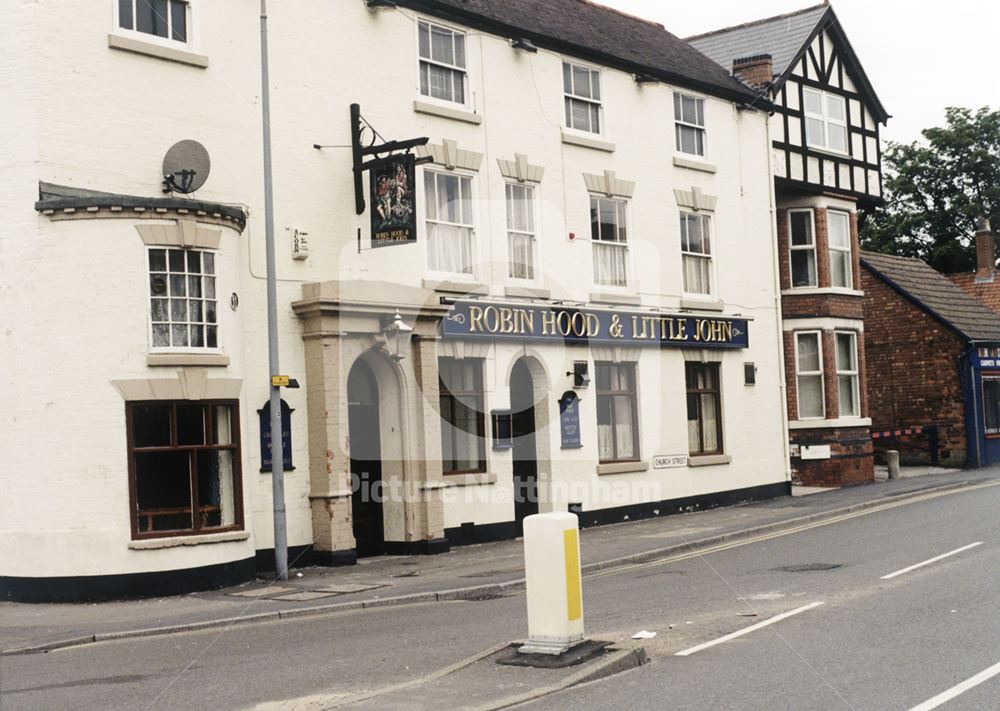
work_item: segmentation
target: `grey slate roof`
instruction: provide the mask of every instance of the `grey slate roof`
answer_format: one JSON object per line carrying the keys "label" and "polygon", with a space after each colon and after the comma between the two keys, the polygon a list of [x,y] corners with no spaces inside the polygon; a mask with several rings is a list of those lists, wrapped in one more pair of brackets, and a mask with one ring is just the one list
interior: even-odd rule
{"label": "grey slate roof", "polygon": [[969,340],[978,341],[1000,341],[1000,316],[969,295],[946,277],[919,259],[893,256],[878,253],[862,251],[860,263],[933,316],[944,322]]}
{"label": "grey slate roof", "polygon": [[738,102],[759,100],[756,94],[716,63],[659,25],[586,0],[397,0],[397,4],[503,36],[528,39],[539,46],[642,74]]}
{"label": "grey slate roof", "polygon": [[793,12],[685,38],[691,45],[717,62],[725,69],[731,71],[734,60],[764,54],[771,54],[775,79],[773,87],[776,91],[787,78],[796,60],[805,50],[811,38],[821,30],[828,31],[839,47],[841,60],[850,72],[867,104],[877,121],[884,124],[890,117],[881,102],[831,6],[825,3]]}
{"label": "grey slate roof", "polygon": [[763,54],[771,54],[775,75],[783,75],[809,38],[824,14],[830,9],[824,4],[769,18],[686,38],[689,43],[722,66],[731,69],[734,59]]}

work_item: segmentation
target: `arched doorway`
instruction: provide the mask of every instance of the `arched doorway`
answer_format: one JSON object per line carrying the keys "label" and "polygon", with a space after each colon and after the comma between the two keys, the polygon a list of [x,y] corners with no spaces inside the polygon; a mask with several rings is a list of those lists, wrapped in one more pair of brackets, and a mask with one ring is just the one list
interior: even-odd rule
{"label": "arched doorway", "polygon": [[533,377],[528,366],[522,358],[515,363],[510,376],[510,397],[512,416],[514,508],[516,532],[518,536],[523,535],[523,521],[525,517],[539,512],[538,495],[538,470],[536,440],[535,393]]}
{"label": "arched doorway", "polygon": [[381,555],[385,553],[385,538],[382,501],[384,494],[382,482],[382,466],[380,446],[379,394],[376,378],[370,367],[362,360],[358,360],[351,369],[348,379],[348,401],[350,468],[352,483],[352,523],[358,557]]}

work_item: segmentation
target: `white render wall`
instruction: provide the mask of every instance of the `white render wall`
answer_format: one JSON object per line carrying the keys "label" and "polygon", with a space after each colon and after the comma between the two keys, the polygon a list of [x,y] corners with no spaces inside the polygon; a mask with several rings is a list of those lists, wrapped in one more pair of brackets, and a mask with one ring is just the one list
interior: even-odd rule
{"label": "white render wall", "polygon": [[[5,61],[0,76],[6,113],[0,150],[7,178],[0,187],[6,227],[0,234],[0,303],[4,325],[1,355],[13,404],[0,415],[4,451],[13,452],[13,466],[1,470],[0,575],[79,575],[171,569],[241,559],[272,544],[270,478],[259,473],[257,409],[268,399],[259,88],[258,7],[234,0],[197,1],[196,45],[210,60],[205,69],[109,48],[113,2],[15,3],[13,17],[0,32]],[[302,327],[289,308],[305,283],[357,279],[420,286],[426,275],[425,233],[415,245],[357,253],[357,228],[366,242],[368,215],[354,215],[347,105],[358,101],[366,118],[388,139],[427,135],[433,145],[448,139],[485,156],[477,176],[477,277],[502,299],[506,282],[504,183],[496,162],[522,152],[546,171],[539,188],[542,280],[555,299],[589,302],[593,288],[588,194],[581,176],[609,171],[637,184],[630,208],[630,254],[642,306],[676,309],[680,304],[681,266],[675,188],[715,195],[716,272],[727,314],[752,318],[749,349],[723,355],[723,408],[730,465],[597,477],[593,385],[581,401],[582,451],[561,452],[557,426],[549,430],[553,478],[606,486],[613,481],[650,480],[663,487],[650,501],[784,481],[786,469],[766,116],[708,96],[706,103],[710,172],[674,167],[671,87],[636,83],[629,74],[605,68],[602,74],[605,136],[614,153],[562,143],[563,103],[560,55],[544,50],[532,55],[513,50],[506,39],[470,32],[467,49],[477,125],[417,112],[416,16],[410,10],[367,11],[360,0],[305,3],[270,2],[272,113],[282,371],[303,379]],[[130,219],[53,221],[33,211],[38,181],[137,195],[161,196],[161,158],[171,143],[188,138],[202,142],[212,155],[212,174],[197,199],[244,205],[251,216],[243,234],[222,228],[226,272],[219,284],[223,349],[232,362],[208,376],[242,379],[241,402],[246,541],[149,551],[129,550],[128,489],[123,400],[110,381],[134,377],[162,377],[178,368],[148,368],[144,250]],[[687,452],[681,352],[643,350],[640,364],[641,456]],[[311,543],[305,391],[287,390],[283,396],[292,408],[295,470],[285,475],[290,545]],[[520,346],[495,345],[491,356],[486,408],[503,407],[508,396],[504,379]],[[458,501],[445,506],[445,526],[510,520],[510,509],[496,503],[477,507]],[[569,387],[563,372],[572,357],[549,345],[535,348],[553,384],[552,401]],[[497,487],[510,486],[510,454],[486,449]],[[312,255],[303,263],[290,258],[290,228],[307,231]],[[758,363],[757,386],[742,385],[743,360]],[[227,308],[229,292],[239,294],[239,311]],[[342,146],[316,151],[314,143]]]}

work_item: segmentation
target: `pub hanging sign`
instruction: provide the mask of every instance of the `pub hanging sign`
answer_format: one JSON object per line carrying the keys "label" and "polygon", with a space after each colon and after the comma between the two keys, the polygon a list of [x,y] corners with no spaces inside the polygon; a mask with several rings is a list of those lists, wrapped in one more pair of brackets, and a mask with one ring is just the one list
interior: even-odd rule
{"label": "pub hanging sign", "polygon": [[372,248],[416,242],[415,187],[415,157],[411,154],[393,155],[370,168],[371,224],[371,244]]}
{"label": "pub hanging sign", "polygon": [[554,306],[539,306],[468,301],[456,301],[442,320],[442,334],[444,338],[531,341],[558,341],[575,344],[609,344],[671,348],[741,349],[748,347],[748,320],[743,318],[668,313],[655,311],[610,310]]}

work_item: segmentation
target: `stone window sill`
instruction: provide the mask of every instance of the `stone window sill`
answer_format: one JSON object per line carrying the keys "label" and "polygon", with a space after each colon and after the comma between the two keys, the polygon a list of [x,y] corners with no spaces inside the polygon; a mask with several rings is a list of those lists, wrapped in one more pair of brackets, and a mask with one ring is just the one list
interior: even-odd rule
{"label": "stone window sill", "polygon": [[526,298],[547,299],[551,298],[551,294],[550,290],[542,288],[522,286],[506,286],[504,289],[504,294],[509,297]]}
{"label": "stone window sill", "polygon": [[225,367],[230,364],[229,356],[221,354],[203,354],[193,353],[189,354],[179,353],[149,353],[146,357],[146,364],[151,367],[164,366],[192,366]]}
{"label": "stone window sill", "polygon": [[846,418],[823,419],[821,418],[801,420],[790,420],[787,428],[791,430],[812,429],[846,428],[847,427],[867,427],[871,426],[872,420],[868,417],[861,418],[852,417]]}
{"label": "stone window sill", "polygon": [[243,541],[249,539],[249,532],[244,531],[221,532],[223,533],[186,536],[175,536],[167,538],[134,540],[129,542],[128,548],[132,550],[154,550],[186,546],[191,546],[239,541]]}
{"label": "stone window sill", "polygon": [[583,135],[562,129],[562,143],[589,148],[610,153],[615,152],[615,144],[611,142],[598,138]]}
{"label": "stone window sill", "polygon": [[648,463],[643,461],[630,461],[626,462],[615,462],[596,465],[596,471],[598,475],[607,475],[644,472],[649,469]]}
{"label": "stone window sill", "polygon": [[688,298],[681,298],[680,303],[680,308],[685,309],[720,312],[724,310],[724,304],[721,300]]}
{"label": "stone window sill", "polygon": [[679,156],[674,156],[673,161],[673,165],[677,167],[704,172],[713,174],[717,172],[717,167],[713,164],[699,160],[686,158]]}
{"label": "stone window sill", "polygon": [[487,295],[489,291],[488,287],[480,282],[456,280],[422,279],[422,286],[423,288],[435,291],[460,294],[466,294]]}
{"label": "stone window sill", "polygon": [[162,59],[201,68],[207,68],[209,63],[207,56],[179,48],[168,47],[134,38],[115,34],[108,34],[108,47]]}
{"label": "stone window sill", "polygon": [[430,102],[419,100],[414,100],[413,104],[413,108],[415,112],[441,117],[478,125],[482,123],[482,116],[464,108],[443,106]]}
{"label": "stone window sill", "polygon": [[641,305],[641,299],[638,295],[625,293],[590,292],[590,301],[597,303],[604,303],[624,305]]}
{"label": "stone window sill", "polygon": [[464,486],[487,485],[496,483],[497,477],[496,473],[485,472],[454,474],[443,474],[443,482],[445,486]]}
{"label": "stone window sill", "polygon": [[732,460],[731,455],[723,454],[715,455],[695,455],[689,456],[688,463],[688,467],[696,467],[729,464]]}
{"label": "stone window sill", "polygon": [[863,291],[850,288],[840,287],[824,287],[820,288],[814,287],[798,287],[796,288],[783,289],[781,292],[782,296],[811,295],[833,295],[831,294],[859,297],[865,296]]}

